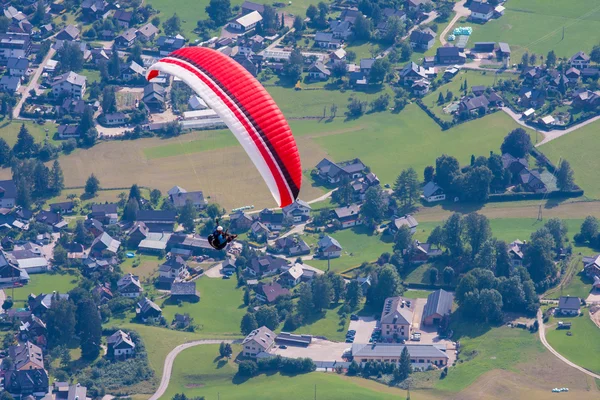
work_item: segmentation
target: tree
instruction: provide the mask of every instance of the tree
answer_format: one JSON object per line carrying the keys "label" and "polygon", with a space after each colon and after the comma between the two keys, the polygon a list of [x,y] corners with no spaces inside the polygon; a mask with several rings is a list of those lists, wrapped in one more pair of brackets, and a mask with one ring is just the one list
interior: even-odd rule
{"label": "tree", "polygon": [[246,313],[242,319],[241,324],[241,332],[243,335],[247,335],[254,330],[258,328],[258,325],[254,313]]}
{"label": "tree", "polygon": [[462,255],[464,250],[463,238],[464,224],[460,214],[454,212],[444,224],[442,228],[442,242],[444,245],[450,252],[453,257],[458,257]]}
{"label": "tree", "polygon": [[32,157],[35,151],[35,140],[33,136],[29,132],[25,124],[22,124],[18,134],[18,138],[16,143],[13,148],[13,152],[17,157],[21,158],[25,158]]}
{"label": "tree", "polygon": [[433,267],[431,267],[428,272],[429,280],[432,285],[434,285],[436,284],[438,280],[438,276],[439,272],[437,268]]}
{"label": "tree", "polygon": [[575,185],[574,180],[574,173],[568,161],[563,159],[559,165],[556,178],[557,182],[557,187],[562,191],[569,191],[573,189]]}
{"label": "tree", "polygon": [[230,344],[229,343],[221,342],[220,345],[219,349],[219,353],[221,358],[228,358],[230,357],[232,353],[232,349]]}
{"label": "tree", "polygon": [[362,13],[356,17],[354,26],[353,27],[354,38],[358,40],[368,40],[371,38],[372,26],[371,20],[367,19]]}
{"label": "tree", "polygon": [[401,37],[404,30],[404,23],[397,17],[393,16],[389,18],[388,17],[385,35],[383,37],[384,42],[392,44],[396,42],[397,38]]}
{"label": "tree", "polygon": [[369,82],[376,84],[382,83],[389,72],[391,67],[389,60],[386,58],[380,58],[376,59],[371,68],[369,75]]}
{"label": "tree", "polygon": [[48,168],[40,161],[36,160],[33,176],[34,180],[33,184],[34,186],[34,192],[41,196],[42,196],[48,193],[49,189],[50,175],[49,177],[50,172]]}
{"label": "tree", "polygon": [[454,278],[454,275],[455,273],[453,268],[449,266],[448,266],[444,268],[443,273],[443,280],[445,284],[450,285],[452,282]]}
{"label": "tree", "polygon": [[440,91],[437,102],[439,104],[437,105],[441,105],[444,104],[445,100],[444,96],[441,91]]}
{"label": "tree", "polygon": [[246,286],[245,292],[244,290],[244,295],[243,299],[244,305],[248,306],[250,303],[251,299],[251,295],[249,290]]}
{"label": "tree", "polygon": [[43,0],[38,0],[34,14],[31,20],[35,24],[39,24],[43,22],[44,22],[46,11],[45,13],[46,8],[45,4]]}
{"label": "tree", "polygon": [[553,68],[556,64],[557,58],[555,53],[554,50],[552,50],[548,52],[546,59],[546,66],[549,68]]}
{"label": "tree", "polygon": [[597,218],[592,216],[588,216],[584,221],[581,226],[580,230],[580,234],[585,242],[591,242],[597,237],[599,230],[599,224]]}
{"label": "tree", "polygon": [[51,306],[47,311],[46,315],[47,333],[48,344],[50,348],[62,345],[69,345],[75,334],[76,317],[75,316],[75,306],[71,301],[64,299],[58,297],[58,293],[55,293]]}
{"label": "tree", "polygon": [[387,110],[390,100],[390,95],[386,93],[382,95],[381,95],[370,103],[371,111],[374,112],[379,112]]}
{"label": "tree", "polygon": [[53,163],[51,171],[50,170],[49,188],[52,192],[57,194],[61,192],[64,188],[64,177],[62,169],[58,160],[55,160]]}
{"label": "tree", "polygon": [[446,155],[442,155],[436,159],[436,166],[435,173],[436,183],[441,187],[447,191],[451,191],[452,183],[456,175],[460,173],[460,167],[459,163],[457,159],[451,156]]}
{"label": "tree", "polygon": [[394,372],[394,379],[397,381],[402,381],[408,378],[408,377],[412,372],[412,366],[411,362],[410,355],[406,346],[405,346],[402,351],[398,367]]}
{"label": "tree", "polygon": [[524,258],[524,264],[527,265],[532,280],[537,283],[555,275],[556,267],[553,261],[553,254],[554,240],[547,228],[543,227],[531,235],[531,240],[525,251]]}
{"label": "tree", "polygon": [[198,213],[191,200],[187,200],[185,205],[181,209],[179,216],[179,223],[184,226],[185,229],[190,232],[194,232],[195,228],[195,220],[198,216]]}
{"label": "tree", "polygon": [[399,292],[401,280],[396,269],[392,265],[386,264],[377,271],[377,276],[373,280],[371,288],[369,290],[367,297],[367,301],[373,308],[382,308],[386,298],[396,296]]}
{"label": "tree", "polygon": [[385,206],[382,189],[378,186],[371,186],[365,193],[365,201],[361,209],[361,212],[368,221],[372,223],[380,223],[385,215]]}
{"label": "tree", "polygon": [[104,114],[108,114],[116,112],[117,110],[116,98],[113,86],[106,86],[103,91],[102,100],[102,110]]}
{"label": "tree", "polygon": [[150,193],[150,200],[153,205],[158,205],[159,202],[162,196],[162,195],[161,191],[157,189],[153,189]]}
{"label": "tree", "polygon": [[420,183],[416,172],[412,167],[405,170],[403,170],[396,180],[394,187],[394,195],[400,200],[405,212],[412,211],[414,205],[420,197]]}
{"label": "tree", "polygon": [[258,367],[255,361],[251,360],[244,360],[239,363],[238,372],[239,376],[251,377],[257,374],[258,372]]}
{"label": "tree", "polygon": [[476,213],[469,213],[463,220],[464,225],[467,237],[471,246],[472,254],[473,258],[480,250],[482,245],[491,238],[492,233],[489,221],[486,216]]}
{"label": "tree", "polygon": [[139,207],[139,203],[133,198],[129,198],[128,202],[127,203],[124,208],[123,215],[123,220],[126,221],[135,221],[140,208]]}
{"label": "tree", "polygon": [[90,129],[94,127],[94,118],[93,113],[94,115],[93,109],[90,107],[85,107],[79,125],[79,131],[82,132],[86,132]]}
{"label": "tree", "polygon": [[363,115],[366,109],[367,102],[358,100],[357,98],[352,97],[348,105],[348,111],[347,113],[349,117],[352,117],[357,118]]}
{"label": "tree", "polygon": [[117,52],[113,52],[109,61],[109,63],[107,67],[108,72],[111,77],[116,78],[120,75],[121,69],[121,61],[118,54],[118,50]]}
{"label": "tree", "polygon": [[331,287],[332,293],[332,300],[336,305],[344,296],[345,288],[346,284],[342,276],[334,273],[330,271],[327,275],[327,279],[328,279]]}
{"label": "tree", "polygon": [[93,241],[94,237],[85,227],[83,220],[77,220],[74,235],[74,241],[85,246],[89,245]]}
{"label": "tree", "polygon": [[353,280],[346,286],[345,300],[348,305],[351,309],[355,309],[361,301],[363,293],[358,281]]}
{"label": "tree", "polygon": [[394,251],[402,254],[402,252],[409,249],[412,244],[412,234],[409,227],[403,224],[398,230],[394,237]]}
{"label": "tree", "polygon": [[279,316],[276,307],[272,306],[261,306],[256,313],[256,321],[258,326],[265,326],[271,330],[275,330],[279,324]]}
{"label": "tree", "polygon": [[127,58],[128,63],[135,62],[139,65],[143,67],[142,50],[142,45],[138,42],[136,42],[132,48],[131,48],[128,59]]}
{"label": "tree", "polygon": [[558,249],[562,248],[563,242],[565,241],[568,230],[567,226],[558,218],[552,218],[547,221],[544,226],[549,232],[552,236],[554,240],[555,247],[558,251]]}
{"label": "tree", "polygon": [[426,166],[424,170],[424,182],[426,183],[430,182],[434,180],[435,170],[436,169],[432,166]]}
{"label": "tree", "polygon": [[299,16],[298,15],[294,18],[293,27],[296,32],[301,32],[305,29],[305,25],[303,19]]}
{"label": "tree", "polygon": [[95,359],[100,354],[102,331],[101,320],[97,306],[91,298],[86,298],[77,306],[77,324],[80,329],[78,335],[80,338],[80,345],[82,353],[82,357],[89,360]]}
{"label": "tree", "polygon": [[501,321],[502,317],[502,306],[503,308],[502,295],[495,289],[482,289],[479,294],[479,308],[480,318],[487,322],[496,322]]}
{"label": "tree", "polygon": [[97,177],[93,174],[87,179],[85,186],[85,193],[91,197],[95,197],[95,196],[100,188],[100,182]]}
{"label": "tree", "polygon": [[[174,36],[181,31],[181,21],[178,15],[174,12],[173,16],[166,20],[163,24],[163,30],[167,36]],[[219,2],[225,2],[230,3],[226,0],[219,0]],[[208,8],[211,6],[209,5],[206,10],[207,13],[209,13]],[[210,4],[212,4],[216,0],[212,0]],[[229,10],[229,8],[226,9]],[[225,12],[225,10],[222,11]]]}
{"label": "tree", "polygon": [[310,5],[309,5],[306,12],[306,16],[312,21],[317,16],[319,11],[318,11],[317,7],[312,4]]}
{"label": "tree", "polygon": [[152,25],[153,25],[157,28],[159,27],[160,23],[160,17],[158,16],[154,16],[151,20]]}
{"label": "tree", "polygon": [[314,311],[320,313],[324,309],[328,308],[331,302],[333,291],[329,278],[325,275],[319,275],[314,278],[311,285],[312,289],[312,296]]}
{"label": "tree", "polygon": [[525,130],[521,128],[517,128],[509,133],[505,138],[501,146],[501,150],[503,154],[508,153],[517,158],[527,158],[532,148],[533,148],[530,137]]}
{"label": "tree", "polygon": [[349,179],[342,179],[339,186],[332,194],[332,201],[338,204],[342,205],[346,205],[352,202],[354,192],[353,188],[352,183]]}
{"label": "tree", "polygon": [[531,53],[529,57],[529,64],[533,66],[535,66],[535,65],[537,61],[537,55],[535,53]]}
{"label": "tree", "polygon": [[313,311],[313,293],[311,288],[307,283],[302,283],[298,290],[298,297],[297,310],[300,315],[305,318],[309,317]]}

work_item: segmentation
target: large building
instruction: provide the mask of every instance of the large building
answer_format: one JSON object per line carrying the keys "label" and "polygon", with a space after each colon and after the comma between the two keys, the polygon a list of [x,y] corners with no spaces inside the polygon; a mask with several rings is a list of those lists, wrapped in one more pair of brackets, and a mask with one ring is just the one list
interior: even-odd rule
{"label": "large building", "polygon": [[439,289],[429,294],[423,313],[423,319],[422,323],[425,325],[431,325],[438,326],[444,316],[450,315],[452,311],[454,296],[450,293],[442,289]]}
{"label": "large building", "polygon": [[7,208],[9,209],[14,207],[16,199],[17,193],[16,187],[13,180],[4,180],[0,182],[0,208]]}
{"label": "large building", "polygon": [[55,97],[59,97],[63,93],[67,93],[71,97],[75,99],[80,99],[84,96],[86,88],[86,77],[71,71],[63,74],[55,78],[51,84],[52,88],[52,95]]}
{"label": "large building", "polygon": [[234,29],[240,31],[247,32],[255,28],[258,23],[262,21],[262,15],[257,11],[252,11],[252,12],[234,20],[229,23],[229,26]]}
{"label": "large building", "polygon": [[381,335],[383,339],[405,340],[410,337],[413,315],[412,311],[401,297],[390,297],[385,300],[380,322],[381,330]]}
{"label": "large building", "polygon": [[407,344],[407,345],[392,343],[379,343],[375,344],[352,344],[352,355],[355,361],[359,363],[365,363],[371,361],[394,363],[398,363],[405,346],[409,352],[411,363],[417,367],[425,367],[432,364],[439,367],[447,365],[449,357],[445,352],[445,346]]}
{"label": "large building", "polygon": [[27,58],[31,50],[31,42],[29,34],[4,33],[6,34],[0,34],[0,62],[6,62],[10,58]]}
{"label": "large building", "polygon": [[256,357],[259,353],[263,352],[267,352],[274,344],[276,335],[267,327],[263,326],[259,328],[254,330],[244,339],[242,343],[243,349],[243,355],[247,357]]}

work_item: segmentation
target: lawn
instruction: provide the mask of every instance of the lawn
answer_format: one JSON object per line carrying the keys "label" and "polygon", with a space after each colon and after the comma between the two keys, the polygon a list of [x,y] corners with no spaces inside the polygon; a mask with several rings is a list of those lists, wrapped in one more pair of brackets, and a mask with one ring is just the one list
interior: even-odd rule
{"label": "lawn", "polygon": [[[392,249],[392,244],[381,241],[381,235],[368,235],[362,227],[340,230],[330,235],[339,242],[343,249],[341,257],[330,260],[331,270],[335,272],[340,272],[350,268],[359,266],[364,262],[374,262],[383,252],[390,252]],[[327,270],[328,260],[312,259],[314,260],[307,260],[307,264],[325,271]],[[315,245],[318,240],[318,236],[314,235],[305,235],[304,238],[308,245]]]}
{"label": "lawn", "polygon": [[[35,138],[36,142],[43,142],[47,137],[52,143],[56,144],[58,142],[52,139],[58,125],[50,121],[46,121],[43,126],[31,121],[0,121],[0,137],[6,140],[10,146],[14,146],[17,140],[18,134],[22,124],[25,125],[31,135]],[[48,133],[45,132],[47,128]]]}
{"label": "lawn", "polygon": [[473,34],[468,43],[485,41],[506,42],[510,44],[514,63],[519,62],[524,51],[534,52],[545,57],[550,50],[554,50],[558,57],[569,57],[580,50],[589,53],[593,46],[598,43],[598,36],[588,34],[600,31],[600,4],[595,0],[512,0],[505,4],[506,9],[505,15],[498,19],[490,21],[483,25],[468,23],[463,25],[473,26]]}
{"label": "lawn", "polygon": [[236,288],[237,282],[234,276],[229,280],[202,277],[196,281],[196,288],[200,293],[201,300],[197,303],[184,303],[180,306],[172,304],[168,299],[159,303],[163,310],[163,314],[168,322],[172,321],[175,313],[189,313],[199,327],[198,332],[205,336],[210,336],[214,338],[233,337],[241,337],[240,328],[240,323],[246,309],[242,301],[243,293],[241,289]]}
{"label": "lawn", "polygon": [[384,44],[366,41],[354,41],[349,43],[347,47],[345,47],[345,51],[352,51],[356,53],[356,58],[355,63],[360,65],[360,60],[364,58],[372,58],[374,53],[375,57],[376,56],[381,53],[389,47],[389,44]]}
{"label": "lawn", "polygon": [[84,68],[83,70],[79,72],[79,74],[84,76],[87,78],[86,85],[88,85],[88,87],[93,82],[101,83],[100,71],[91,69]]}
{"label": "lawn", "polygon": [[209,150],[214,150],[226,147],[231,147],[237,145],[235,137],[227,130],[213,130],[198,133],[199,138],[195,140],[186,143],[178,142],[169,143],[143,149],[144,154],[149,160],[201,152]]}
{"label": "lawn", "polygon": [[[41,293],[48,294],[54,291],[61,293],[66,293],[75,287],[79,276],[66,273],[64,274],[51,274],[46,273],[42,274],[30,274],[31,281],[23,287],[14,289],[14,301],[27,301],[29,294],[39,295]],[[12,294],[12,290],[6,289],[5,291],[7,296]]]}
{"label": "lawn", "polygon": [[460,88],[466,80],[468,87],[468,93],[471,93],[471,87],[480,85],[492,87],[498,79],[514,79],[517,75],[509,74],[497,74],[490,72],[471,71],[463,70],[448,83],[439,87],[436,91],[432,92],[423,98],[423,103],[429,107],[432,111],[442,119],[448,121],[453,121],[453,115],[443,111],[443,108],[449,106],[452,102],[445,102],[441,105],[438,105],[438,97],[440,93],[445,97],[448,91],[452,93],[454,97],[458,99],[462,96]]}
{"label": "lawn", "polygon": [[[100,189],[97,193],[95,197],[89,198],[84,198],[80,204],[85,205],[89,203],[94,203],[119,202],[119,194],[123,192],[127,194],[129,190],[125,189]],[[84,189],[68,189],[62,191],[60,195],[51,198],[46,201],[47,204],[58,202],[67,201],[69,195],[74,194],[81,199],[84,193]],[[143,197],[149,199],[149,190],[146,188],[140,188],[140,191]]]}
{"label": "lawn", "polygon": [[[144,281],[152,277],[158,270],[159,265],[163,263],[166,260],[159,260],[157,256],[148,255],[144,254],[137,254],[135,258],[126,258],[124,262],[120,266],[124,274],[125,273],[131,273],[140,277]],[[139,260],[139,265],[136,267],[133,266],[134,261]]]}
{"label": "lawn", "polygon": [[[343,306],[341,304],[334,308],[326,310],[323,317],[317,320],[312,320],[307,324],[303,325],[293,332],[299,334],[308,334],[318,336],[324,336],[333,341],[338,341],[340,342],[345,340],[345,335],[349,325],[349,318],[347,318],[344,325],[340,325],[339,309]],[[283,324],[279,326],[282,328]]]}
{"label": "lawn", "polygon": [[552,317],[548,323],[553,324],[560,320],[573,323],[570,332],[572,332],[572,336],[566,336],[567,330],[557,330],[554,325],[547,329],[546,337],[550,345],[559,353],[571,361],[595,373],[600,373],[600,358],[597,356],[600,352],[600,330],[589,317],[589,309],[582,309],[582,316],[578,317]]}
{"label": "lawn", "polygon": [[597,134],[600,129],[600,120],[586,126],[541,146],[540,150],[554,162],[560,158],[566,159],[574,170],[576,183],[585,191],[585,197],[592,199],[600,199],[600,181],[597,176],[597,161],[595,156],[600,150],[600,141],[598,141]]}
{"label": "lawn", "polygon": [[410,299],[415,299],[424,298],[426,299],[432,292],[433,291],[423,290],[406,290],[402,295],[402,297]]}

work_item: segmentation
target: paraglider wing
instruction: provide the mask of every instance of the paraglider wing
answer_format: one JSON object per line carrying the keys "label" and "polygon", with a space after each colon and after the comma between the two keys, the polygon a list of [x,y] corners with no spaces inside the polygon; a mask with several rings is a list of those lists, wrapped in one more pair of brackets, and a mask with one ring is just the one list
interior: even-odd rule
{"label": "paraglider wing", "polygon": [[301,186],[302,172],[299,153],[289,125],[273,99],[260,83],[242,66],[227,56],[215,50],[199,47],[191,47],[178,50],[160,60],[149,68],[147,75],[149,81],[158,76],[159,71],[178,77],[188,85],[217,113],[239,141],[259,171],[280,207],[284,207],[292,203],[297,197]]}

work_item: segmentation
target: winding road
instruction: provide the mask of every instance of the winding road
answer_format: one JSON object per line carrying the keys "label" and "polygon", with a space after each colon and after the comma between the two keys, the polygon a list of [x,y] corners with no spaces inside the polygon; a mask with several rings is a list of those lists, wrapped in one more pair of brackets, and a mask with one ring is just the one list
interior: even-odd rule
{"label": "winding road", "polygon": [[204,340],[199,340],[186,343],[178,346],[171,351],[167,356],[164,363],[163,373],[159,387],[149,400],[158,400],[166,391],[170,382],[173,363],[178,354],[184,350],[200,345],[215,344],[219,344],[222,342],[231,344],[234,343],[240,343],[242,340],[229,340],[209,339]]}
{"label": "winding road", "polygon": [[600,375],[594,373],[578,365],[573,363],[559,353],[550,346],[546,339],[545,334],[545,326],[543,322],[542,311],[538,309],[537,319],[539,326],[539,333],[540,339],[543,345],[553,354],[562,361],[568,365],[596,379],[600,379]]}

